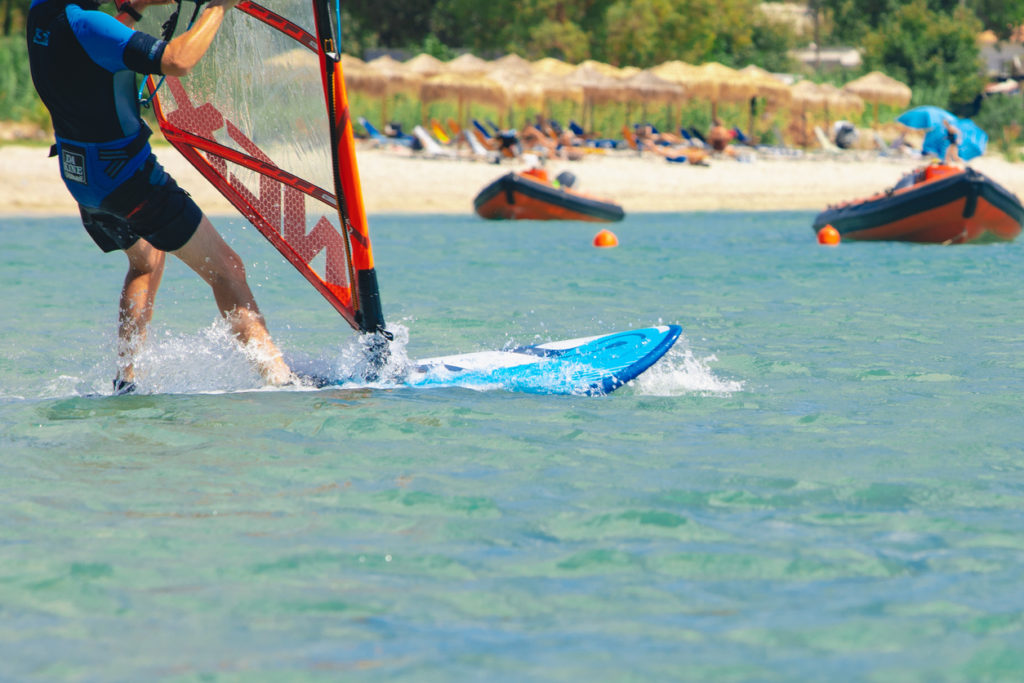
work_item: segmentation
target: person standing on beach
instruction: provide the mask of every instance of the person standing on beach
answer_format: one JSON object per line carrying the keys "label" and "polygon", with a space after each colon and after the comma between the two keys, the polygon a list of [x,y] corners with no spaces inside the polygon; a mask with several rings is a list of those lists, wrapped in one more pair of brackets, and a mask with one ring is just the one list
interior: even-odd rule
{"label": "person standing on beach", "polygon": [[944,164],[949,165],[960,162],[959,151],[959,146],[961,142],[962,136],[960,129],[949,120],[944,118],[942,121],[945,131],[948,145],[944,157]]}
{"label": "person standing on beach", "polygon": [[186,75],[208,50],[226,15],[239,0],[211,0],[189,30],[167,42],[132,28],[148,5],[167,4],[172,0],[129,0],[119,6],[116,18],[99,10],[99,3],[88,0],[32,0],[27,21],[27,39],[32,80],[52,119],[63,181],[79,206],[84,227],[102,252],[125,251],[129,264],[119,302],[118,370],[114,380],[114,394],[129,393],[135,389],[134,354],[145,338],[168,252],[178,257],[211,286],[217,305],[239,342],[245,346],[265,381],[278,386],[295,380],[271,338],[248,284],[243,263],[188,194],[161,168],[147,141],[152,132],[140,117],[135,74]]}

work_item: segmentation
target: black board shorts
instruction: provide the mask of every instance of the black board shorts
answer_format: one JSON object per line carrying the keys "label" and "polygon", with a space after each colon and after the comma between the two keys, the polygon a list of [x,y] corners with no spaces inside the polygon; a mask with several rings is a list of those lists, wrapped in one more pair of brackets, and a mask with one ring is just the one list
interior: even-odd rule
{"label": "black board shorts", "polygon": [[202,218],[202,211],[187,192],[178,186],[174,179],[165,172],[154,156],[150,156],[141,168],[103,200],[100,207],[79,206],[84,227],[103,252],[126,250],[142,238],[161,251],[174,251],[184,246],[196,231]]}

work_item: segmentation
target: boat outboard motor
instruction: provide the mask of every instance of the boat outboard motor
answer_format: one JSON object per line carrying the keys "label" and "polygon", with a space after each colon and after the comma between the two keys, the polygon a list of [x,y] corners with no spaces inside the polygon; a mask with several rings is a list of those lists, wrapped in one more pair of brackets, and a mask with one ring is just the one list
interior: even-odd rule
{"label": "boat outboard motor", "polygon": [[576,183],[576,177],[571,171],[563,171],[555,177],[561,187],[570,188]]}

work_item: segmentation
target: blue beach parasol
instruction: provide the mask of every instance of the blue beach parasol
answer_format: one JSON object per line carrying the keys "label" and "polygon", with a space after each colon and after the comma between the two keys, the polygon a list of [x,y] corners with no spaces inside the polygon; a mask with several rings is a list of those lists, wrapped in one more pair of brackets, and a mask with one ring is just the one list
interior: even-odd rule
{"label": "blue beach parasol", "polygon": [[969,119],[958,118],[951,113],[935,106],[919,106],[901,114],[897,120],[908,127],[927,131],[925,137],[922,151],[943,158],[949,144],[943,120],[949,121],[961,131],[961,141],[958,148],[960,158],[966,161],[982,155],[987,147],[988,135]]}

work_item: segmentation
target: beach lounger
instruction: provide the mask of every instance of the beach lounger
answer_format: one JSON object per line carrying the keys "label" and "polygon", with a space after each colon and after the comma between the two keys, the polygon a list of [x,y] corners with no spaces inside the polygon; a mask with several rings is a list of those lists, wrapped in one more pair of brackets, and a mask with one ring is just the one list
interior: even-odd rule
{"label": "beach lounger", "polygon": [[482,135],[484,140],[489,140],[492,135],[490,135],[490,131],[488,131],[484,125],[475,119],[473,119],[473,126],[480,135]]}
{"label": "beach lounger", "polygon": [[814,128],[814,134],[819,144],[824,151],[830,154],[838,155],[844,152],[830,140],[821,127],[816,125]]}
{"label": "beach lounger", "polygon": [[642,151],[639,146],[635,135],[632,129],[627,125],[623,123],[622,130],[623,139],[630,149],[642,154]]}
{"label": "beach lounger", "polygon": [[407,147],[411,146],[412,140],[412,136],[390,137],[385,135],[379,131],[364,117],[358,117],[358,121],[362,127],[366,130],[370,140],[379,146],[385,146],[398,145]]}
{"label": "beach lounger", "polygon": [[481,159],[499,163],[501,156],[499,152],[487,148],[483,142],[482,137],[478,130],[474,129],[461,130],[460,134],[467,142],[474,157]]}
{"label": "beach lounger", "polygon": [[578,137],[584,140],[584,146],[604,150],[613,149],[617,149],[626,143],[618,140],[608,138],[598,139],[589,138],[582,127],[573,120],[569,120],[569,128],[572,133]]}
{"label": "beach lounger", "polygon": [[413,129],[413,133],[422,146],[424,155],[428,157],[454,159],[457,155],[454,150],[446,149],[436,140],[420,124]]}
{"label": "beach lounger", "polygon": [[754,146],[751,138],[744,134],[742,130],[738,127],[733,127],[734,140],[738,143],[749,146]]}
{"label": "beach lounger", "polygon": [[430,123],[432,132],[435,139],[436,139],[442,144],[447,145],[451,143],[452,138],[442,127],[439,121],[435,119],[431,119]]}

